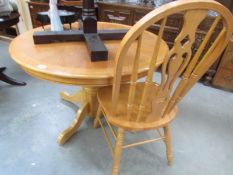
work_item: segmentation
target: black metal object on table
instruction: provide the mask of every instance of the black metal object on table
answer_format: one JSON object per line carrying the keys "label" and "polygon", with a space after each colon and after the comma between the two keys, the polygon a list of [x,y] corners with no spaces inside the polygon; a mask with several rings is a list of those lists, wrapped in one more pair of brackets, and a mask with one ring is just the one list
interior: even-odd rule
{"label": "black metal object on table", "polygon": [[[69,24],[71,30],[71,24],[77,21],[78,20],[78,16],[79,16],[77,13],[64,10],[59,10],[59,14],[62,24]],[[36,19],[42,24],[42,28],[44,29],[44,25],[48,24],[50,23],[50,19],[48,15],[48,12],[38,12],[37,15]]]}
{"label": "black metal object on table", "polygon": [[55,31],[50,31],[34,32],[33,37],[35,45],[36,44],[46,44],[48,43],[62,41],[60,42],[69,41],[85,41],[90,55],[91,61],[98,61],[107,60],[108,58],[108,53],[107,49],[103,43],[101,39],[108,40],[122,39],[127,32],[129,30],[97,30],[97,20],[95,12],[94,4],[94,0],[84,0],[83,3],[83,7],[82,20],[81,25],[80,23],[81,28],[80,30],[66,31],[57,32]]}
{"label": "black metal object on table", "polygon": [[[19,18],[20,16],[18,12],[13,12],[9,15],[11,16],[6,16],[0,17],[0,30],[5,29],[12,26],[17,24],[19,22]],[[0,67],[0,80],[9,84],[14,85],[18,85],[23,86],[27,84],[24,82],[20,82],[12,78],[11,78],[5,74],[4,73],[5,69],[6,71],[6,67]]]}

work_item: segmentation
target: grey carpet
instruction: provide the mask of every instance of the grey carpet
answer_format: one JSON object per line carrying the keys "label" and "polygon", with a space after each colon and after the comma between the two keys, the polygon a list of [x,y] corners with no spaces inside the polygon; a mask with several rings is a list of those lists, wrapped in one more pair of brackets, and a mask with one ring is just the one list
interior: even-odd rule
{"label": "grey carpet", "polygon": [[[21,87],[13,86],[0,82],[0,175],[107,175],[111,174],[112,159],[100,129],[92,129],[92,119],[87,119],[72,139],[63,146],[59,146],[56,142],[57,135],[70,124],[74,117],[77,107],[73,106],[61,101],[59,97],[59,92],[63,90],[70,92],[75,92],[79,87],[60,85],[45,81],[38,80],[29,76],[20,69],[10,58],[8,54],[8,44],[4,42],[0,42],[0,65],[8,67],[6,73],[14,78],[28,82],[26,87]],[[129,175],[233,175],[233,117],[232,113],[233,107],[233,94],[228,92],[205,86],[201,84],[197,84],[179,105],[179,112],[177,118],[172,124],[172,144],[174,159],[172,167],[167,166],[166,161],[164,142],[159,142],[124,150],[120,168],[120,174]],[[137,135],[133,134],[127,134],[126,142],[146,137],[149,138],[156,135],[152,132]]]}

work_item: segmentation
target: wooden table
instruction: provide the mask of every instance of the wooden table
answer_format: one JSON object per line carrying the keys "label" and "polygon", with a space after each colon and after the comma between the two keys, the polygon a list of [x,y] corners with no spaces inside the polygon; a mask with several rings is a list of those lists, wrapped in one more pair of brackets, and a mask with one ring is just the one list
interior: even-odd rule
{"label": "wooden table", "polygon": [[[61,98],[72,103],[80,103],[80,107],[77,113],[77,115],[70,127],[60,134],[58,138],[58,143],[63,144],[73,135],[84,119],[88,115],[95,116],[98,105],[96,94],[99,87],[112,84],[114,69],[114,59],[121,40],[104,41],[105,44],[109,52],[109,60],[100,62],[91,62],[84,42],[57,43],[42,45],[34,45],[32,37],[33,31],[38,30],[43,30],[40,28],[26,32],[17,37],[10,45],[9,50],[11,57],[29,74],[34,77],[41,79],[64,84],[82,86],[82,90],[72,95],[71,95],[66,92],[61,92]],[[143,53],[140,58],[139,71],[139,76],[142,77],[146,74],[151,55],[154,48],[157,36],[151,33],[147,32],[143,36],[143,43],[142,47]],[[128,81],[131,73],[132,58],[134,57],[136,48],[136,42],[130,49],[127,54],[125,62],[125,66],[123,69],[123,81]],[[98,29],[122,29],[131,28],[129,26],[118,24],[99,22],[98,25]],[[164,57],[168,50],[168,45],[164,42],[162,42],[159,54],[158,65],[162,63]],[[76,22],[72,27],[73,29],[79,26]]]}
{"label": "wooden table", "polygon": [[[17,24],[19,21],[19,16],[20,16],[18,12],[12,12],[8,18],[8,16],[4,17],[0,17],[0,30],[5,29]],[[0,67],[0,80],[6,83],[13,85],[20,85],[22,86],[27,84],[24,82],[20,82],[16,80],[11,78],[5,74],[3,73],[6,69],[6,67]]]}

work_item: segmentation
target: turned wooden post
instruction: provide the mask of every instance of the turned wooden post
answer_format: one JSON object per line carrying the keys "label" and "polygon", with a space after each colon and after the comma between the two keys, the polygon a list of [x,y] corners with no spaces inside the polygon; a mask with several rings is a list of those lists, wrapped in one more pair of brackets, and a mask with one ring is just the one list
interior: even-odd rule
{"label": "turned wooden post", "polygon": [[95,0],[84,0],[83,3],[83,12],[82,16],[83,26],[83,32],[86,33],[97,33],[97,19],[95,14],[94,1]]}

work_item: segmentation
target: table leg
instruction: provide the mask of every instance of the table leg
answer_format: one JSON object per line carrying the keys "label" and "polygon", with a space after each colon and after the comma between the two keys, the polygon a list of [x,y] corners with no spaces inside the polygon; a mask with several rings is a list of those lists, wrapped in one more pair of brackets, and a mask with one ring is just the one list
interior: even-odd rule
{"label": "table leg", "polygon": [[63,131],[58,137],[58,143],[62,145],[63,144],[73,135],[80,126],[83,121],[85,117],[89,115],[95,117],[97,111],[98,105],[97,96],[97,92],[98,88],[94,87],[83,87],[82,91],[80,91],[72,95],[71,95],[66,92],[61,92],[61,94],[60,94],[62,99],[68,101],[72,103],[80,103],[81,105],[80,109],[79,109],[75,118],[70,127]]}
{"label": "table leg", "polygon": [[61,91],[60,96],[63,100],[73,103],[82,103],[84,94],[83,95],[83,91],[79,91],[74,94],[70,94],[66,92],[62,92]]}
{"label": "table leg", "polygon": [[78,111],[76,117],[72,123],[69,128],[65,129],[58,137],[58,143],[61,145],[65,143],[76,131],[80,126],[86,116],[86,115],[88,111],[88,107],[89,107],[88,103],[85,103]]}

